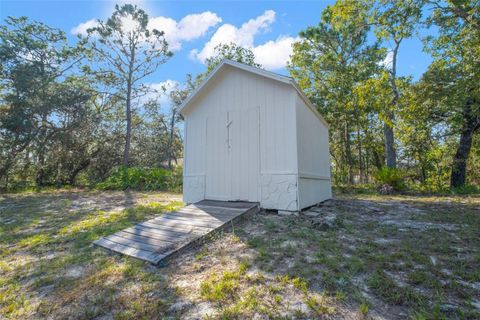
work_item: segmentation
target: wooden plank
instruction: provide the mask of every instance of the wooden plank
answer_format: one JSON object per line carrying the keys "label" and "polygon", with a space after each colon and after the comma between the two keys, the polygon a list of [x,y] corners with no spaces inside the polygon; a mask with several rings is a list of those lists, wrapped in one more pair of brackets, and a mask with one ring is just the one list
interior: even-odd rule
{"label": "wooden plank", "polygon": [[213,218],[231,218],[243,213],[245,210],[240,211],[227,209],[218,208],[212,207],[211,209],[191,208],[186,207],[179,210],[178,213],[183,213],[187,214],[200,215],[209,216]]}
{"label": "wooden plank", "polygon": [[[191,233],[193,229],[195,232],[202,232],[207,231],[211,229],[210,227],[192,226],[186,226],[178,224],[172,224],[174,223],[166,224],[152,219],[145,222],[151,223],[155,223],[157,225],[152,229],[158,230],[158,229],[163,230],[174,232],[181,234],[190,233]],[[141,228],[146,229],[151,229],[153,228],[151,227],[144,226],[140,226]]]}
{"label": "wooden plank", "polygon": [[167,236],[173,236],[171,237],[186,235],[191,234],[194,229],[193,228],[188,232],[181,232],[183,233],[172,231],[174,230],[169,230],[165,229],[165,226],[160,225],[151,221],[147,221],[136,225],[143,227],[153,229],[150,231],[154,231],[156,233]]}
{"label": "wooden plank", "polygon": [[176,234],[179,236],[186,235],[194,233],[199,234],[207,232],[213,228],[209,227],[203,227],[191,225],[186,226],[177,224],[167,225],[161,221],[156,221],[146,221],[150,224],[147,226],[143,225],[139,227],[145,228],[149,228],[153,230],[147,230],[150,231],[157,232],[161,232],[165,231],[169,233]]}
{"label": "wooden plank", "polygon": [[206,223],[211,223],[224,222],[230,220],[238,215],[230,216],[217,216],[217,217],[205,214],[190,213],[182,212],[177,212],[179,213],[172,214],[168,214],[155,218],[160,221],[162,217],[165,217],[165,219],[173,219],[189,221],[198,221]]}
{"label": "wooden plank", "polygon": [[95,241],[94,243],[107,249],[130,256],[153,263],[159,263],[157,262],[166,255],[153,254],[152,252],[137,249],[110,241],[104,238]]}
{"label": "wooden plank", "polygon": [[[150,222],[150,223],[155,224],[159,224],[163,226],[173,226],[178,225],[186,227],[190,227],[194,229],[189,229],[191,230],[195,230],[194,228],[201,227],[208,230],[214,229],[223,224],[225,222],[219,221],[213,222],[203,221],[199,219],[191,220],[183,220],[171,218],[167,219],[156,219]],[[154,227],[156,226],[151,226]]]}
{"label": "wooden plank", "polygon": [[179,241],[171,241],[160,239],[158,239],[137,233],[130,233],[125,231],[121,231],[114,234],[120,236],[123,238],[131,240],[136,242],[140,242],[148,244],[156,247],[155,251],[156,250],[160,247],[170,245],[175,243]]}
{"label": "wooden plank", "polygon": [[191,219],[189,220],[171,217],[165,218],[160,217],[158,218],[153,219],[152,223],[159,223],[165,225],[173,225],[177,224],[185,226],[196,226],[208,228],[215,228],[225,222],[221,221],[209,222],[204,222],[200,220]]}
{"label": "wooden plank", "polygon": [[189,215],[191,216],[186,215],[182,212],[174,214],[165,214],[159,217],[155,218],[155,220],[172,219],[176,220],[189,221],[197,221],[205,223],[214,223],[227,221],[231,219],[231,217],[221,217],[217,218],[206,215]]}
{"label": "wooden plank", "polygon": [[234,216],[240,214],[245,210],[240,211],[213,207],[210,209],[205,209],[194,207],[186,207],[179,209],[177,212],[185,213],[202,215],[206,215],[214,217],[221,216]]}
{"label": "wooden plank", "polygon": [[140,226],[141,227],[136,226],[134,229],[130,228],[121,231],[125,232],[146,237],[152,238],[158,240],[169,242],[174,242],[178,240],[176,239],[184,239],[188,238],[192,235],[199,235],[203,233],[195,233],[171,234],[173,233],[168,234],[162,233],[162,232],[155,229],[144,228]]}
{"label": "wooden plank", "polygon": [[207,213],[194,212],[178,211],[180,212],[170,213],[166,213],[156,218],[160,218],[164,217],[168,218],[171,217],[175,217],[182,218],[188,220],[197,219],[211,222],[220,221],[225,219],[225,217],[215,217]]}
{"label": "wooden plank", "polygon": [[158,249],[158,247],[153,245],[151,245],[144,243],[133,241],[127,238],[124,238],[118,235],[118,233],[115,233],[104,238],[107,240],[127,246],[141,250],[153,252]]}

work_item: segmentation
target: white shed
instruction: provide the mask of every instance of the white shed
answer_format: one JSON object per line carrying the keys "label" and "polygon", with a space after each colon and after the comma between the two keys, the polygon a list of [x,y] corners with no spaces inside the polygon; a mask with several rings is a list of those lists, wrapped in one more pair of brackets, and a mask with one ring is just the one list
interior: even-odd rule
{"label": "white shed", "polygon": [[184,202],[191,203],[206,199],[214,200],[259,202],[262,208],[290,211],[297,211],[325,200],[331,198],[330,162],[327,123],[291,78],[225,59],[183,103],[179,110],[185,118],[184,143],[183,192]]}

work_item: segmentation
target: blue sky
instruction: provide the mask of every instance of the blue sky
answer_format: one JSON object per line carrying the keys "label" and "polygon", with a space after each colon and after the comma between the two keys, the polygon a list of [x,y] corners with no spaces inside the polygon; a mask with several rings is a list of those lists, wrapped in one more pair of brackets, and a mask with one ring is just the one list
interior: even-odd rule
{"label": "blue sky", "polygon": [[[183,82],[187,73],[196,74],[205,70],[204,59],[209,56],[211,50],[217,42],[234,41],[253,50],[261,64],[268,69],[283,74],[287,74],[284,66],[290,52],[291,43],[295,40],[299,32],[308,26],[317,24],[323,9],[335,1],[252,1],[248,0],[238,1],[135,1],[131,1],[146,10],[157,29],[164,29],[174,51],[174,57],[159,69],[148,81],[153,84]],[[76,36],[72,33],[84,31],[95,19],[106,19],[113,10],[115,3],[121,3],[126,1],[99,0],[95,1],[83,0],[62,1],[22,0],[0,0],[0,17],[2,21],[7,16],[26,16],[67,32],[71,41],[75,42]],[[431,60],[428,54],[423,52],[423,46],[418,36],[405,41],[400,49],[398,64],[399,75],[411,75],[417,80],[428,66]]]}

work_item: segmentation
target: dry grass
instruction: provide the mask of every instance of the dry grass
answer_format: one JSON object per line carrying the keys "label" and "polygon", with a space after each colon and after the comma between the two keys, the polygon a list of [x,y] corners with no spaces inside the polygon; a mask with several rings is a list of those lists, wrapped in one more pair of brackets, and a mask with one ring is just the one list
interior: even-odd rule
{"label": "dry grass", "polygon": [[[91,245],[91,241],[179,206],[179,196],[162,193],[109,193],[57,192],[54,193],[11,195],[0,197],[0,317],[19,319],[46,318],[90,319],[95,318],[131,319],[135,318],[158,319],[167,318],[198,319],[291,318],[360,319],[364,318],[465,319],[478,319],[480,315],[480,201],[479,197],[341,196],[301,217],[285,217],[262,213],[235,226],[234,232],[219,234],[202,246],[173,259],[162,269],[130,258],[113,255]],[[321,223],[326,216],[334,223],[326,228]]]}

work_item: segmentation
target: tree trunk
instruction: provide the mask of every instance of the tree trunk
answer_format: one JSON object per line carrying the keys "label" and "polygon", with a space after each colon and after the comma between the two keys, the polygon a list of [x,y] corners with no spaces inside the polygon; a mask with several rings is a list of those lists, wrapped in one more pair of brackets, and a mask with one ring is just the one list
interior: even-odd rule
{"label": "tree trunk", "polygon": [[91,159],[89,158],[80,163],[78,167],[77,167],[69,174],[68,181],[69,185],[71,185],[73,186],[75,182],[75,180],[77,176],[81,171],[85,169],[90,165]]}
{"label": "tree trunk", "polygon": [[372,137],[370,136],[369,129],[370,118],[367,114],[367,120],[363,129],[364,130],[365,140],[365,167],[364,165],[365,171],[365,177],[364,179],[365,183],[369,183],[370,165],[370,154],[369,150],[372,143]]}
{"label": "tree trunk", "polygon": [[359,166],[359,175],[360,183],[364,183],[364,169],[362,151],[362,144],[360,134],[360,129],[357,129],[358,143],[358,148]]}
{"label": "tree trunk", "polygon": [[129,164],[130,143],[131,139],[131,86],[129,83],[127,91],[126,112],[126,128],[125,145],[124,150],[123,165],[128,168]]}
{"label": "tree trunk", "polygon": [[42,128],[39,141],[40,145],[38,149],[38,160],[36,178],[36,183],[37,187],[40,187],[44,185],[45,181],[45,151],[47,140],[47,133],[46,129],[47,123],[47,115],[44,113],[42,116]]}
{"label": "tree trunk", "polygon": [[382,168],[382,161],[380,153],[378,152],[373,148],[370,150],[372,150],[373,160],[376,168],[379,170]]}
{"label": "tree trunk", "polygon": [[28,149],[27,149],[24,156],[23,171],[22,169],[21,178],[23,183],[26,184],[27,180],[28,180],[30,163],[30,154]]}
{"label": "tree trunk", "polygon": [[353,183],[353,166],[352,153],[351,148],[350,133],[347,120],[345,118],[344,130],[345,148],[345,152],[346,160],[348,167],[348,182],[351,186]]}
{"label": "tree trunk", "polygon": [[174,130],[176,113],[176,108],[173,108],[172,110],[172,114],[170,123],[170,127],[168,149],[168,168],[172,170],[173,149]]}
{"label": "tree trunk", "polygon": [[461,187],[465,185],[466,177],[467,163],[471,148],[474,133],[480,126],[480,116],[475,114],[472,109],[474,100],[470,99],[466,103],[463,112],[463,123],[459,143],[453,160],[450,183],[450,187]]}
{"label": "tree trunk", "polygon": [[395,46],[393,51],[392,64],[390,72],[391,77],[390,77],[393,94],[392,102],[390,102],[389,109],[386,114],[387,121],[384,124],[385,155],[386,166],[390,168],[396,168],[397,165],[396,160],[396,155],[394,134],[393,130],[394,112],[397,108],[398,102],[400,95],[399,91],[396,84],[396,67],[398,51],[400,44],[401,40],[395,40]]}
{"label": "tree trunk", "polygon": [[123,164],[127,168],[129,165],[130,144],[131,140],[132,123],[131,101],[132,95],[133,77],[133,73],[135,57],[135,45],[133,40],[131,40],[130,47],[130,58],[128,71],[127,84],[126,110],[126,131]]}
{"label": "tree trunk", "polygon": [[394,144],[394,135],[393,128],[386,123],[384,125],[385,153],[386,166],[390,168],[396,168],[396,152]]}
{"label": "tree trunk", "polygon": [[359,172],[359,182],[362,183],[364,182],[363,175],[364,175],[364,171],[362,151],[362,150],[361,127],[357,108],[355,108],[356,119],[357,135],[358,158]]}
{"label": "tree trunk", "polygon": [[462,130],[459,143],[453,161],[451,174],[450,187],[460,187],[465,185],[466,180],[466,176],[467,162],[472,145],[473,131],[472,129],[465,129],[467,130]]}

